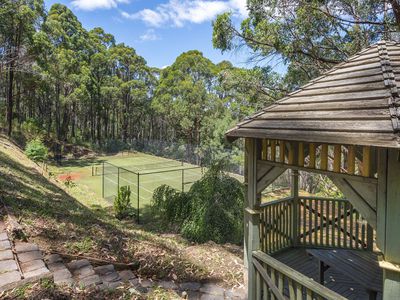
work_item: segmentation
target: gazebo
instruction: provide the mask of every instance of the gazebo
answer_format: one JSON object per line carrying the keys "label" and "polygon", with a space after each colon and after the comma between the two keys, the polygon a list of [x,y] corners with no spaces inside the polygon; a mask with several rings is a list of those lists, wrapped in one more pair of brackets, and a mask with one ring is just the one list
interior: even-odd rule
{"label": "gazebo", "polygon": [[[245,138],[245,183],[247,187],[245,214],[245,260],[248,271],[248,299],[328,299],[367,298],[400,299],[400,97],[398,87],[400,83],[400,45],[392,42],[382,41],[360,52],[286,97],[256,113],[227,132],[228,139]],[[341,190],[346,199],[299,196],[299,172],[323,173]],[[291,197],[262,203],[261,192],[287,170],[291,172]],[[355,293],[365,288],[365,292]]]}

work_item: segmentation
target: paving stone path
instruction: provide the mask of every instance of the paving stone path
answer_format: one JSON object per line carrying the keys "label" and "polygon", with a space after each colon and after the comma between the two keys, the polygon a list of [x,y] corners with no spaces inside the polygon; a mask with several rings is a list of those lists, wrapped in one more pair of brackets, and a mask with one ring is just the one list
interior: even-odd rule
{"label": "paving stone path", "polygon": [[204,284],[194,282],[176,283],[172,281],[154,281],[136,277],[134,273],[130,270],[117,271],[112,264],[97,266],[93,266],[88,259],[83,259],[65,262],[61,256],[57,254],[50,254],[43,257],[42,253],[37,245],[31,243],[17,242],[13,244],[9,238],[4,223],[0,220],[0,292],[14,288],[27,283],[36,281],[42,278],[53,278],[55,284],[60,286],[67,285],[81,289],[91,288],[100,289],[114,289],[122,286],[127,287],[132,294],[145,295],[157,287],[173,291],[179,296],[185,299],[202,300],[218,300],[223,299],[242,300],[247,299],[245,290],[243,288],[234,290],[223,289],[217,285],[208,283]]}
{"label": "paving stone path", "polygon": [[172,281],[154,281],[146,279],[137,278],[133,272],[129,270],[116,271],[112,264],[93,267],[90,262],[86,259],[75,260],[64,264],[62,257],[57,254],[50,254],[45,257],[45,261],[49,269],[54,274],[54,281],[56,285],[68,285],[80,288],[114,289],[122,286],[126,286],[132,294],[144,295],[148,293],[153,289],[158,287],[169,290],[173,290],[177,295],[182,296],[182,298],[198,300],[218,300],[223,299],[242,300],[247,299],[244,288],[233,290],[224,289],[214,284],[203,284],[195,282],[176,283]]}
{"label": "paving stone path", "polygon": [[43,260],[42,254],[37,245],[29,243],[18,242],[13,245],[8,236],[4,222],[0,221],[0,292],[6,290],[10,289],[23,284],[35,281],[39,279],[53,276],[46,266]]}

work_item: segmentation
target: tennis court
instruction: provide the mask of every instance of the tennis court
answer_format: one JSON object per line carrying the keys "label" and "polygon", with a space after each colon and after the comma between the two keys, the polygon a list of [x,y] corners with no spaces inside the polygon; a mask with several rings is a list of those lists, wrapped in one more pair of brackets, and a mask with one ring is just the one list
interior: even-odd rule
{"label": "tennis court", "polygon": [[86,186],[91,193],[95,194],[99,198],[104,198],[101,202],[101,206],[111,206],[118,191],[118,187],[125,186],[130,186],[132,207],[141,209],[149,206],[154,190],[161,185],[166,184],[178,189],[188,191],[193,183],[201,178],[203,174],[200,167],[174,160],[137,152],[122,155],[106,156],[83,160],[81,159],[64,161],[62,166],[57,168],[56,176],[61,180],[65,180],[69,175],[75,183]]}
{"label": "tennis court", "polygon": [[[117,194],[118,188],[124,186],[129,186],[131,190],[131,202],[133,207],[139,211],[149,207],[155,189],[164,184],[168,185],[178,190],[188,191],[193,184],[202,177],[205,171],[201,167],[175,160],[137,152],[128,154],[98,157],[94,159],[81,160],[70,160],[63,162],[63,166],[57,168],[59,179],[66,178],[66,175],[70,175],[77,184],[85,185],[98,198],[102,199],[99,204],[104,207],[113,205],[114,198]],[[242,176],[231,174],[236,177],[242,182]]]}
{"label": "tennis court", "polygon": [[201,178],[202,174],[202,168],[188,164],[179,161],[159,158],[156,162],[147,156],[138,156],[133,159],[126,159],[115,162],[105,161],[100,165],[93,166],[92,173],[93,177],[101,176],[102,180],[102,197],[108,201],[112,202],[117,194],[119,189],[124,186],[130,187],[131,195],[131,205],[136,208],[138,222],[143,208],[149,207],[155,189],[161,185],[166,184],[178,190],[187,191],[193,183]]}

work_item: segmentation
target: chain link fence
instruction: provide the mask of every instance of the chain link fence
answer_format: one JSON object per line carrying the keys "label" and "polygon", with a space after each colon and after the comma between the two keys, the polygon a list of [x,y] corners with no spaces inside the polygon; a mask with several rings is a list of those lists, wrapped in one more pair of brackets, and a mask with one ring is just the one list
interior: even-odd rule
{"label": "chain link fence", "polygon": [[238,148],[230,149],[214,146],[216,147],[208,146],[197,146],[189,144],[175,143],[159,140],[133,140],[129,142],[131,150],[150,154],[162,157],[181,161],[187,163],[199,166],[206,167],[210,166],[214,161],[224,159],[226,163],[225,171],[239,175],[244,175],[244,152]]}
{"label": "chain link fence", "polygon": [[190,189],[191,185],[202,177],[204,171],[202,167],[185,164],[181,161],[172,161],[159,163],[120,167],[105,161],[100,165],[96,165],[92,167],[92,176],[102,176],[102,197],[112,202],[118,194],[120,187],[125,186],[130,187],[131,193],[131,201],[132,207],[136,208],[136,213],[137,221],[139,224],[143,209],[150,209],[151,201],[155,189],[164,184],[168,185],[180,191],[186,191]]}

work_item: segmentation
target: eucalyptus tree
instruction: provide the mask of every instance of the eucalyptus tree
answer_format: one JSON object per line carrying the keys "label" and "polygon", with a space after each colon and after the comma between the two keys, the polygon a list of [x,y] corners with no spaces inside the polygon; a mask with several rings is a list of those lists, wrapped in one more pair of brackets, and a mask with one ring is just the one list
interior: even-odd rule
{"label": "eucalyptus tree", "polygon": [[141,124],[141,120],[145,111],[141,108],[146,107],[150,101],[150,91],[151,87],[147,84],[152,80],[152,74],[143,57],[137,55],[134,49],[123,44],[119,44],[114,47],[110,48],[110,58],[112,66],[112,75],[118,86],[120,96],[118,100],[118,119],[120,130],[120,136],[123,142],[127,142],[129,138],[138,138],[139,133],[137,124]]}
{"label": "eucalyptus tree", "polygon": [[215,93],[216,76],[217,68],[211,61],[203,56],[202,53],[196,50],[192,50],[184,53],[179,56],[172,65],[162,70],[161,73],[158,86],[156,90],[152,105],[155,110],[163,115],[170,128],[169,136],[173,138],[180,138],[190,144],[199,145],[201,140],[200,134],[204,118],[210,115],[217,115],[222,107]]}
{"label": "eucalyptus tree", "polygon": [[241,24],[240,29],[235,24],[230,13],[219,15],[213,24],[213,46],[224,51],[229,51],[247,45],[258,59],[265,57],[279,59],[288,64],[287,81],[288,88],[292,89],[316,76],[321,72],[342,61],[371,43],[382,38],[390,38],[391,33],[400,29],[400,5],[398,0],[377,1],[373,0],[329,0],[325,1],[317,0],[306,1],[300,0],[248,0],[248,6],[249,16]]}
{"label": "eucalyptus tree", "polygon": [[16,84],[16,77],[21,78],[21,76],[16,76],[16,72],[29,72],[25,67],[30,61],[29,50],[33,35],[39,25],[44,14],[43,0],[15,0],[11,1],[1,1],[0,10],[0,77],[5,83],[3,87],[7,105],[7,111],[6,115],[8,136],[12,134],[12,125],[14,113],[14,92]]}
{"label": "eucalyptus tree", "polygon": [[[89,33],[89,47],[90,51],[89,64],[89,77],[90,79],[87,85],[89,96],[88,110],[85,109],[82,117],[85,119],[84,124],[90,124],[90,135],[92,142],[96,141],[101,144],[103,138],[102,135],[103,130],[106,139],[108,136],[110,107],[111,103],[107,98],[109,89],[108,86],[110,84],[111,68],[110,49],[115,46],[115,39],[113,35],[105,33],[103,29],[98,27],[93,29]],[[87,138],[89,135],[84,129]]]}
{"label": "eucalyptus tree", "polygon": [[88,39],[88,34],[76,17],[66,6],[59,4],[55,4],[51,8],[43,25],[40,31],[35,34],[35,47],[37,60],[42,76],[48,85],[54,100],[49,102],[53,118],[49,120],[55,128],[57,141],[67,141],[70,126],[74,119],[70,117],[76,112],[82,98],[87,96],[87,91],[85,83],[88,79],[88,68],[87,64],[89,57],[89,51],[87,43]]}

